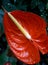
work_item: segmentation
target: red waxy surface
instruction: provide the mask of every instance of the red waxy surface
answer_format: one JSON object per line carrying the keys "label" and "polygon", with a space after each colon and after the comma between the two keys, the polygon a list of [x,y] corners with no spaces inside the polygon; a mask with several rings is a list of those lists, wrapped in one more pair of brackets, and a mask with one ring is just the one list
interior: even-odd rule
{"label": "red waxy surface", "polygon": [[9,17],[6,13],[4,16],[4,27],[7,40],[10,47],[10,48],[17,58],[24,62],[28,64],[34,64],[39,62],[40,60],[40,56],[39,51],[43,54],[44,54],[48,53],[48,37],[46,33],[46,24],[44,20],[45,19],[43,19],[39,16],[33,13],[20,11],[14,11],[10,13],[18,20],[18,21],[24,28],[25,29],[26,29],[31,36],[32,40],[28,40],[17,27]]}

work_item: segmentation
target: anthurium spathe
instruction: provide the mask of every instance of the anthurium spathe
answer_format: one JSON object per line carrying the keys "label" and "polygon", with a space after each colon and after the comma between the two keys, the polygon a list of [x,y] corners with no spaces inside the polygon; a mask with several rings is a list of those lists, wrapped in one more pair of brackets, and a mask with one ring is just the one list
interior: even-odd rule
{"label": "anthurium spathe", "polygon": [[25,30],[28,30],[26,31],[30,34],[31,38],[32,39],[27,39],[23,34],[14,23],[8,15],[9,14],[5,13],[4,18],[4,27],[7,40],[10,47],[10,48],[16,57],[22,61],[27,64],[34,64],[39,62],[40,60],[40,55],[39,51],[43,54],[44,54],[48,53],[48,37],[46,31],[46,23],[44,19],[43,19],[39,16],[33,13],[29,12],[19,11],[17,10],[9,13],[13,15],[11,16],[15,16],[13,17],[17,19],[17,20],[22,26]]}

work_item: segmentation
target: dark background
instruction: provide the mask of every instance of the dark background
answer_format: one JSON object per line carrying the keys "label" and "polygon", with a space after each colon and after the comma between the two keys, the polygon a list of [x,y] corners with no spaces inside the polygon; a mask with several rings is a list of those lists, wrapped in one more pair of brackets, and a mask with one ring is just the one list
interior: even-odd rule
{"label": "dark background", "polygon": [[[8,11],[19,10],[32,12],[37,14],[45,19],[47,24],[48,24],[48,0],[0,0],[0,65],[8,65],[6,64],[11,65],[9,64],[14,65],[27,65],[17,59],[16,57],[16,60],[13,54],[9,48],[9,46],[8,46],[4,32],[3,21],[3,17],[4,13],[1,7],[1,6],[5,6],[3,7]],[[39,63],[37,64],[34,65],[48,65],[48,54],[44,55],[43,56],[40,52],[41,59]],[[48,31],[48,26],[47,28],[47,33]]]}

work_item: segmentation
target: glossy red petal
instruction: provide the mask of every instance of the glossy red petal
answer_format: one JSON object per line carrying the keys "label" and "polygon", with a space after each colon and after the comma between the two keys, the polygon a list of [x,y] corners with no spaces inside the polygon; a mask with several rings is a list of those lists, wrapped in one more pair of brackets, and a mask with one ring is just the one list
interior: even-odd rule
{"label": "glossy red petal", "polygon": [[[38,49],[39,47],[37,48],[38,44],[37,44],[37,47],[36,44],[34,45],[35,39],[37,39],[37,38],[40,39],[42,42],[47,39],[46,38],[44,39],[44,38],[42,38],[42,36],[40,38],[39,37],[43,33],[45,32],[46,24],[45,21],[37,15],[29,12],[23,12],[23,11],[14,11],[10,13],[18,20],[19,23],[28,31],[29,34],[31,35],[32,38],[32,41],[30,41],[30,40],[26,39],[26,37],[21,33],[21,31],[17,28],[17,26],[12,22],[12,20],[8,17],[8,15],[6,14],[4,15],[4,28],[5,28],[5,33],[6,33],[7,41],[8,41],[8,43],[12,51],[13,51],[13,52],[17,58],[19,58],[22,61],[28,64],[34,64],[36,63],[39,62],[40,59],[39,50]],[[41,46],[43,46],[42,44]],[[38,42],[37,42],[38,43]],[[40,45],[40,44],[39,44]],[[42,49],[42,48],[41,49]],[[46,51],[46,50],[45,51]]]}
{"label": "glossy red petal", "polygon": [[[37,48],[37,46],[36,48],[33,44],[33,41],[30,41],[27,39],[25,37],[18,29],[15,25],[10,19],[7,14],[5,14],[4,19],[4,21],[5,31],[8,43],[11,49],[17,58],[18,58],[22,61],[28,64],[34,64],[39,62],[40,58],[39,52]],[[24,22],[23,24],[25,24]],[[14,14],[13,13],[13,15],[14,15]],[[22,18],[21,19],[22,21]],[[26,21],[27,21],[27,20],[26,19]],[[22,22],[21,23],[22,25]]]}
{"label": "glossy red petal", "polygon": [[40,36],[40,34],[44,33],[46,27],[46,23],[44,19],[37,15],[33,13],[21,11],[14,11],[10,13],[19,21],[17,22],[20,22],[23,27],[29,32],[33,39],[34,38],[38,38],[36,37]]}
{"label": "glossy red petal", "polygon": [[[30,46],[28,45],[28,47],[27,48],[25,47],[20,45],[20,46],[18,46],[18,48],[17,47],[15,48],[14,45],[13,45],[13,47],[12,47],[12,44],[15,44],[15,46],[17,45],[14,43],[11,44],[10,42],[12,41],[9,40],[9,43],[10,43],[9,45],[10,45],[10,48],[13,51],[14,54],[17,58],[24,62],[24,63],[26,63],[26,64],[35,64],[35,63],[38,63],[40,60],[39,54],[37,48],[36,49],[34,45],[32,45]],[[34,47],[34,50],[33,50]],[[11,45],[10,44],[11,44]],[[32,47],[32,48],[31,48]]]}
{"label": "glossy red petal", "polygon": [[44,42],[47,38],[47,33],[45,28],[44,32],[45,33],[43,33],[38,37],[34,39],[33,40],[33,41],[40,42]]}
{"label": "glossy red petal", "polygon": [[[38,47],[42,54],[44,54],[48,53],[48,36],[44,34],[41,34],[43,35],[39,35],[41,36],[36,40],[34,44],[37,46],[35,47]],[[40,39],[40,37],[41,37],[41,38]]]}
{"label": "glossy red petal", "polygon": [[[19,36],[18,38],[16,37],[19,35],[15,36],[15,33],[14,35],[11,31],[10,33],[6,28],[6,34],[8,42],[9,45],[11,49],[17,58],[24,62],[28,64],[34,64],[39,62],[40,60],[40,58],[38,50],[33,44],[33,42],[28,40],[25,38],[25,41],[26,42],[22,42],[23,40],[24,41],[24,37],[23,37]],[[18,41],[17,42],[17,38],[19,41],[20,40],[20,42]],[[19,37],[21,37],[20,39],[19,40]],[[21,42],[21,39],[22,37],[22,40]],[[11,33],[12,33],[12,34],[11,35]],[[13,36],[14,36],[14,37],[13,38]]]}

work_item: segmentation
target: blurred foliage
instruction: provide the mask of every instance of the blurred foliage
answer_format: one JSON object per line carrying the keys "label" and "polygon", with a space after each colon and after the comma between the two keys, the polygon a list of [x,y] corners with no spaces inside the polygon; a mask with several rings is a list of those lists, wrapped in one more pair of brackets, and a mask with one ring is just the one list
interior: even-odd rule
{"label": "blurred foliage", "polygon": [[3,14],[4,14],[2,10],[0,8],[0,38],[1,36],[2,35],[4,31],[3,26]]}
{"label": "blurred foliage", "polygon": [[6,52],[2,52],[4,53],[0,55],[0,65],[4,65],[7,61],[8,62],[12,63],[12,65],[16,65],[16,59],[12,57],[8,57],[7,54],[8,50],[8,46],[5,51]]}
{"label": "blurred foliage", "polygon": [[[9,62],[13,63],[11,64],[14,65],[27,65],[25,64],[17,59],[16,59],[13,57],[12,56],[10,57],[7,55],[9,50],[8,49],[9,47],[8,46],[4,32],[3,21],[3,17],[4,13],[1,7],[2,6],[4,6],[5,9],[10,12],[11,11],[16,10],[20,10],[32,12],[37,14],[45,19],[47,23],[47,27],[48,25],[48,0],[0,0],[0,65],[4,65],[4,63]],[[43,57],[41,53],[41,60],[38,64],[35,65],[48,65],[48,55],[44,55]],[[48,31],[48,26],[47,29]]]}

